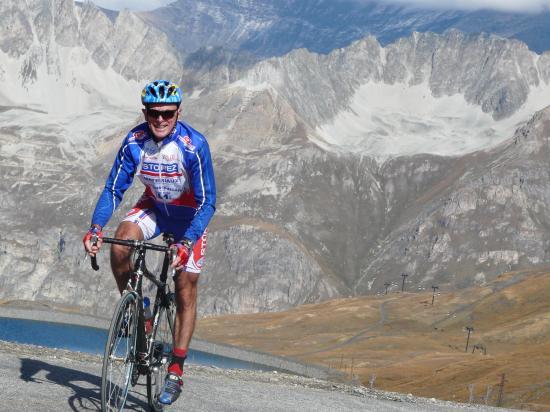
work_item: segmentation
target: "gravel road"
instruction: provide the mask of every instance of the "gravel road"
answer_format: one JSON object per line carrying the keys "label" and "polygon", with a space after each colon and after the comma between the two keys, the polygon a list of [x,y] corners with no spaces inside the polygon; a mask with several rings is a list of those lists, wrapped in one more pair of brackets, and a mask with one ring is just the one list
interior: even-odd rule
{"label": "gravel road", "polygon": [[[271,372],[224,370],[209,367],[191,366],[186,368],[184,393],[175,406],[166,409],[176,411],[188,410],[195,411],[411,411],[451,411],[464,410],[503,411],[499,409],[464,405],[441,401],[416,398],[412,396],[371,390],[361,387],[334,383],[323,380]],[[0,341],[0,411],[98,411],[100,406],[99,394],[101,362],[99,357],[79,353]],[[139,383],[130,393],[127,409],[139,411],[146,409],[145,387]]]}

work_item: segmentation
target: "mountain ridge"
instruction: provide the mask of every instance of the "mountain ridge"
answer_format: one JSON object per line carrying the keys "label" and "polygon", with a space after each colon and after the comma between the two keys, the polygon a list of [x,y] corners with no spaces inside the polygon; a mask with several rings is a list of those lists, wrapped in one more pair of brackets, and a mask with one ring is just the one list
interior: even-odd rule
{"label": "mountain ridge", "polygon": [[304,123],[306,136],[325,150],[359,153],[384,158],[423,153],[458,155],[494,146],[508,136],[535,111],[545,107],[545,97],[550,90],[550,53],[539,55],[529,51],[523,43],[485,35],[466,35],[452,30],[443,36],[427,33],[419,33],[383,48],[372,36],[356,42],[348,48],[334,51],[327,55],[311,53],[303,49],[296,50],[282,57],[268,59],[246,68],[233,66],[228,62],[206,71],[196,67],[192,82],[192,105],[187,112],[207,133],[225,135],[240,124],[239,113],[231,113],[232,120],[222,131],[213,116],[221,116],[211,108],[219,106],[217,102],[226,101],[224,108],[231,109],[240,98],[242,105],[238,110],[250,110],[250,101],[264,99],[278,100],[295,113],[286,117],[290,124]]}
{"label": "mountain ridge", "polygon": [[434,8],[385,3],[381,1],[282,0],[278,1],[261,0],[256,2],[219,0],[205,0],[199,1],[179,0],[168,5],[152,11],[139,13],[143,18],[156,27],[163,29],[172,40],[178,39],[178,50],[185,54],[191,53],[202,47],[219,46],[233,50],[246,51],[262,58],[283,55],[294,49],[303,47],[314,52],[327,53],[338,48],[347,47],[353,42],[370,34],[375,36],[384,45],[392,43],[402,37],[409,37],[413,31],[442,33],[453,28],[469,33],[491,32],[506,37],[516,38],[530,45],[531,50],[541,53],[548,49],[550,12],[546,11],[534,14],[504,12],[485,10],[472,11],[446,10]]}

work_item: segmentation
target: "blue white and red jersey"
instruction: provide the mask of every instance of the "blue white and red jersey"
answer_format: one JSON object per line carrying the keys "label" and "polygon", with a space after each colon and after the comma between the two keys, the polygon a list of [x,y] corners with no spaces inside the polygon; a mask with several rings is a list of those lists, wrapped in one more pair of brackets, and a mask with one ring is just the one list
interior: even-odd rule
{"label": "blue white and red jersey", "polygon": [[147,123],[143,123],[130,131],[123,142],[97,204],[91,222],[104,227],[122,200],[124,193],[131,185],[136,174],[145,186],[145,192],[140,202],[150,203],[158,214],[165,218],[190,222],[183,237],[195,242],[202,236],[215,210],[216,192],[214,173],[209,147],[204,136],[187,124],[178,121],[172,133],[157,143],[149,132]]}

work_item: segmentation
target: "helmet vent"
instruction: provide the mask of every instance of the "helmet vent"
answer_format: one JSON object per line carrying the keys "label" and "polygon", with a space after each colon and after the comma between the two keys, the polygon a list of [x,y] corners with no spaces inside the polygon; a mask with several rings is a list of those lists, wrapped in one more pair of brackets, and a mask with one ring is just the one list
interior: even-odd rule
{"label": "helmet vent", "polygon": [[158,97],[156,90],[151,86],[150,86],[148,90],[149,90],[149,91],[154,97]]}
{"label": "helmet vent", "polygon": [[165,88],[162,84],[159,88],[159,95],[162,100],[165,96]]}

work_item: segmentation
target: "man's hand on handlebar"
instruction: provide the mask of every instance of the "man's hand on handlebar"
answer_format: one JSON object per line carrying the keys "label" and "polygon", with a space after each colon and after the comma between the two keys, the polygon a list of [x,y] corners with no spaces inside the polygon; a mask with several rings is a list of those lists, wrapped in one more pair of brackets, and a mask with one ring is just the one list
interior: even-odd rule
{"label": "man's hand on handlebar", "polygon": [[87,253],[91,256],[95,256],[98,252],[101,247],[102,243],[102,238],[103,236],[101,231],[101,227],[97,225],[92,225],[84,237],[83,240],[84,247]]}
{"label": "man's hand on handlebar", "polygon": [[178,271],[184,269],[190,257],[193,245],[191,241],[187,239],[183,239],[181,242],[171,245],[171,248],[173,248],[173,259],[171,267],[176,269]]}

